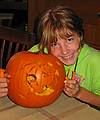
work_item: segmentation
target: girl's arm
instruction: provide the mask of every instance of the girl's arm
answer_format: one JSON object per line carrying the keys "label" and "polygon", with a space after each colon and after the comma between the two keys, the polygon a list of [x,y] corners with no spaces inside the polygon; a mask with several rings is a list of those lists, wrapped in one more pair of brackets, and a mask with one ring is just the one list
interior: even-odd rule
{"label": "girl's arm", "polygon": [[82,101],[91,105],[97,106],[100,107],[100,96],[97,95],[89,91],[82,87],[80,87],[79,82],[78,82],[74,80],[67,80],[69,81],[65,80],[65,84],[64,91],[68,96],[76,98]]}
{"label": "girl's arm", "polygon": [[84,88],[80,87],[80,89],[78,93],[77,95],[76,93],[76,98],[92,105],[94,105],[100,107],[100,96],[97,95],[89,91]]}

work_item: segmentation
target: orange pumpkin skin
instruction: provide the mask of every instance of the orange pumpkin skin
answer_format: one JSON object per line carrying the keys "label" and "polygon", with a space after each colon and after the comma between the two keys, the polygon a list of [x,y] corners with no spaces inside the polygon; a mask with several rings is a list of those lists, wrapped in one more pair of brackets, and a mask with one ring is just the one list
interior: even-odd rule
{"label": "orange pumpkin skin", "polygon": [[6,65],[6,70],[11,76],[11,77],[8,84],[8,97],[15,103],[24,107],[41,107],[46,106],[52,103],[59,97],[62,92],[64,84],[65,72],[63,63],[54,56],[49,54],[47,55],[48,54],[37,53],[37,54],[26,51],[22,51],[17,53],[13,56],[11,58],[8,62],[7,67]]}

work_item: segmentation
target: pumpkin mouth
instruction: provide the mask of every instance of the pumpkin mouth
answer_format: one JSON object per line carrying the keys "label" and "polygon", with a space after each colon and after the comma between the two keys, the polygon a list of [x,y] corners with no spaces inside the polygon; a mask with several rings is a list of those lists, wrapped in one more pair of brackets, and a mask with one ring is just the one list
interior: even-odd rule
{"label": "pumpkin mouth", "polygon": [[45,86],[44,85],[43,90],[41,93],[35,92],[36,95],[43,96],[49,95],[53,93],[54,91],[55,90],[47,86]]}
{"label": "pumpkin mouth", "polygon": [[36,95],[41,96],[47,96],[53,93],[54,91],[54,90],[51,86],[47,85],[43,85],[45,86],[41,85],[41,87],[38,82],[37,84],[36,76],[33,74],[29,74],[28,76],[27,74],[26,81],[27,79],[27,84],[29,87],[30,91],[35,93]]}

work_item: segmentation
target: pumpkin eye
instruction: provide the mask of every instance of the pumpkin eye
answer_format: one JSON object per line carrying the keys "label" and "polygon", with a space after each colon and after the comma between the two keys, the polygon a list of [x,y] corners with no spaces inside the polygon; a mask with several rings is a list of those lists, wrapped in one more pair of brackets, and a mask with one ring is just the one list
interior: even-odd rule
{"label": "pumpkin eye", "polygon": [[36,81],[36,76],[33,74],[28,74],[26,78],[29,84],[32,82]]}

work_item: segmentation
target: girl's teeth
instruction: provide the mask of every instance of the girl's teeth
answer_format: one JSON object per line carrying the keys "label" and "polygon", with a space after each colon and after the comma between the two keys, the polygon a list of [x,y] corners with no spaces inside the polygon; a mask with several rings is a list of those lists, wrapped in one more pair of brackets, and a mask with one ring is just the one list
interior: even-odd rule
{"label": "girl's teeth", "polygon": [[74,56],[72,55],[68,56],[63,57],[66,59],[70,59]]}

